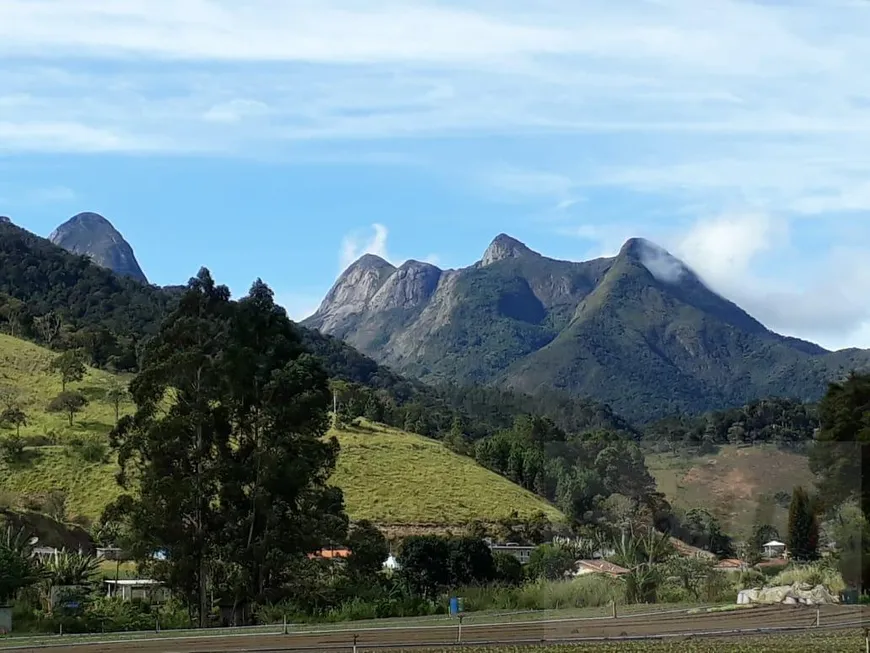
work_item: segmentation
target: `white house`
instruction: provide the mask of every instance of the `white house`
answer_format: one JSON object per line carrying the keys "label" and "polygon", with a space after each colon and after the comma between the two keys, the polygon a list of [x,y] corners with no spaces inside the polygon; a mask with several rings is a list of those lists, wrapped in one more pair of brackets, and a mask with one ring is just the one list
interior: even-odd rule
{"label": "white house", "polygon": [[511,555],[518,559],[521,564],[528,564],[531,554],[537,547],[535,546],[522,545],[515,543],[497,544],[489,543],[489,546],[493,554],[498,553],[503,553]]}
{"label": "white house", "polygon": [[383,564],[383,569],[390,571],[394,571],[399,568],[399,564],[396,558],[391,552],[386,560]]}
{"label": "white house", "polygon": [[148,579],[122,579],[120,580],[103,580],[107,587],[107,597],[118,597],[126,601],[137,599],[147,600],[156,603],[160,603],[166,600],[169,595],[168,591],[160,581]]}
{"label": "white house", "polygon": [[773,540],[763,545],[764,555],[769,558],[781,558],[785,555],[786,544],[775,540]]}
{"label": "white house", "polygon": [[46,547],[34,547],[32,550],[32,556],[41,562],[45,562],[52,558],[56,558],[59,554],[59,550],[53,547]]}
{"label": "white house", "polygon": [[122,559],[122,549],[119,547],[98,547],[96,550],[96,557],[102,559],[116,561]]}

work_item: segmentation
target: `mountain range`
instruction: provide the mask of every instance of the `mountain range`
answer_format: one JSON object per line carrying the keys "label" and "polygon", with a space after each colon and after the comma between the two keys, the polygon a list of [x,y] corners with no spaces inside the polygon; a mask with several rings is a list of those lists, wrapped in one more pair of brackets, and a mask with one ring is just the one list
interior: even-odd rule
{"label": "mountain range", "polygon": [[[616,256],[578,262],[546,258],[505,233],[494,239],[479,261],[465,268],[445,270],[412,259],[397,267],[376,255],[366,254],[349,266],[330,289],[317,311],[301,325],[339,339],[397,373],[431,384],[485,384],[530,394],[551,390],[608,404],[619,414],[640,423],[678,412],[701,412],[740,405],[766,396],[786,396],[810,402],[821,396],[829,382],[853,370],[870,368],[870,351],[854,349],[833,352],[806,341],[774,333],[742,309],[710,289],[694,271],[656,244],[636,237],[627,241]],[[120,275],[148,284],[130,245],[105,217],[87,212],[76,215],[52,232],[49,241]]]}
{"label": "mountain range", "polygon": [[365,254],[340,276],[315,313],[301,324],[342,339],[382,364],[428,383],[450,382],[494,384],[529,393],[553,388],[603,401],[630,419],[644,421],[679,411],[699,412],[741,404],[765,396],[788,396],[811,401],[822,395],[829,381],[870,365],[870,351],[854,349],[832,352],[810,342],[776,334],[733,303],[714,292],[689,267],[652,242],[637,238],[628,240],[616,256],[578,262],[556,260],[543,256],[505,233],[493,240],[479,261],[468,267],[450,271],[411,259],[398,267],[377,256]]}

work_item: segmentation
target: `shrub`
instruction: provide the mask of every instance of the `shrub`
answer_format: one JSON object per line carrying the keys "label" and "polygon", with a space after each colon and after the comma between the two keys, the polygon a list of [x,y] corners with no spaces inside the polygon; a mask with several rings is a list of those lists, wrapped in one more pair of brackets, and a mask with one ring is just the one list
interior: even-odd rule
{"label": "shrub", "polygon": [[16,463],[23,460],[25,448],[24,439],[16,435],[12,435],[4,438],[0,438],[0,459],[4,460],[11,463]]}
{"label": "shrub", "polygon": [[822,585],[832,593],[838,594],[844,590],[846,586],[840,573],[826,564],[821,563],[801,564],[803,565],[794,564],[779,573],[768,581],[768,585],[791,585],[795,583],[804,583],[815,586]]}
{"label": "shrub", "polygon": [[80,440],[82,439],[76,439],[70,442],[69,449],[77,456],[87,463],[102,463],[104,464],[109,462],[109,449],[107,443],[93,439]]}
{"label": "shrub", "polygon": [[620,580],[598,575],[587,575],[572,580],[554,581],[539,580],[519,587],[494,586],[463,588],[454,593],[464,598],[466,612],[471,612],[487,610],[547,610],[578,607],[604,607],[615,601],[618,605],[624,603],[624,588]]}

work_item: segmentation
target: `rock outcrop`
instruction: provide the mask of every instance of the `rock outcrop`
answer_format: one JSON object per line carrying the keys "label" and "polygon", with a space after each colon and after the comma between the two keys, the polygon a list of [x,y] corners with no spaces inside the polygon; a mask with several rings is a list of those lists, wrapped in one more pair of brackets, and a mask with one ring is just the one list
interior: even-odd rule
{"label": "rock outcrop", "polygon": [[805,583],[795,583],[791,585],[743,590],[739,593],[737,602],[739,605],[756,604],[769,605],[782,604],[825,605],[839,603],[839,597],[835,596],[822,585],[813,586]]}
{"label": "rock outcrop", "polygon": [[87,256],[97,265],[111,270],[120,275],[132,278],[142,283],[149,283],[137,260],[131,246],[107,219],[96,213],[86,212],[78,214],[58,227],[48,238],[51,242],[74,254]]}

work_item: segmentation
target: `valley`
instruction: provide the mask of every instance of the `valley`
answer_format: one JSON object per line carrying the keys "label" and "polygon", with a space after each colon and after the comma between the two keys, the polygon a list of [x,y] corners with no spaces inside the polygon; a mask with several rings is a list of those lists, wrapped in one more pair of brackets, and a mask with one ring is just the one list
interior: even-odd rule
{"label": "valley", "polygon": [[[159,287],[143,283],[132,249],[102,216],[83,213],[62,229],[56,245],[3,220],[0,225],[0,515],[7,531],[0,552],[28,567],[32,543],[83,549],[43,563],[53,586],[75,577],[91,592],[82,612],[68,617],[20,592],[23,622],[36,633],[58,628],[134,630],[156,618],[179,629],[196,613],[201,628],[215,621],[275,623],[275,615],[314,622],[441,615],[449,591],[465,591],[472,610],[663,603],[733,602],[735,593],[762,579],[762,544],[787,534],[789,546],[807,546],[800,563],[815,561],[837,530],[857,524],[849,466],[862,465],[835,447],[809,460],[839,412],[831,407],[863,396],[868,351],[832,351],[774,333],[709,289],[693,272],[648,241],[630,239],[616,257],[577,263],[547,259],[509,236],[499,235],[473,267],[447,271],[412,261],[397,268],[367,253],[343,274],[313,317],[294,324],[260,278],[239,298],[203,269],[184,286]],[[109,567],[84,553],[106,546],[125,555],[124,575],[148,573],[180,594],[183,601],[106,615],[121,604],[95,599],[93,579]],[[840,592],[855,570],[797,565],[781,573],[816,580],[829,592]],[[810,494],[819,487],[835,502],[825,508],[835,531],[822,533]],[[716,558],[743,570],[733,578],[717,567]],[[222,595],[220,609],[205,604],[216,587]],[[41,587],[35,577],[19,576],[19,582]]]}

